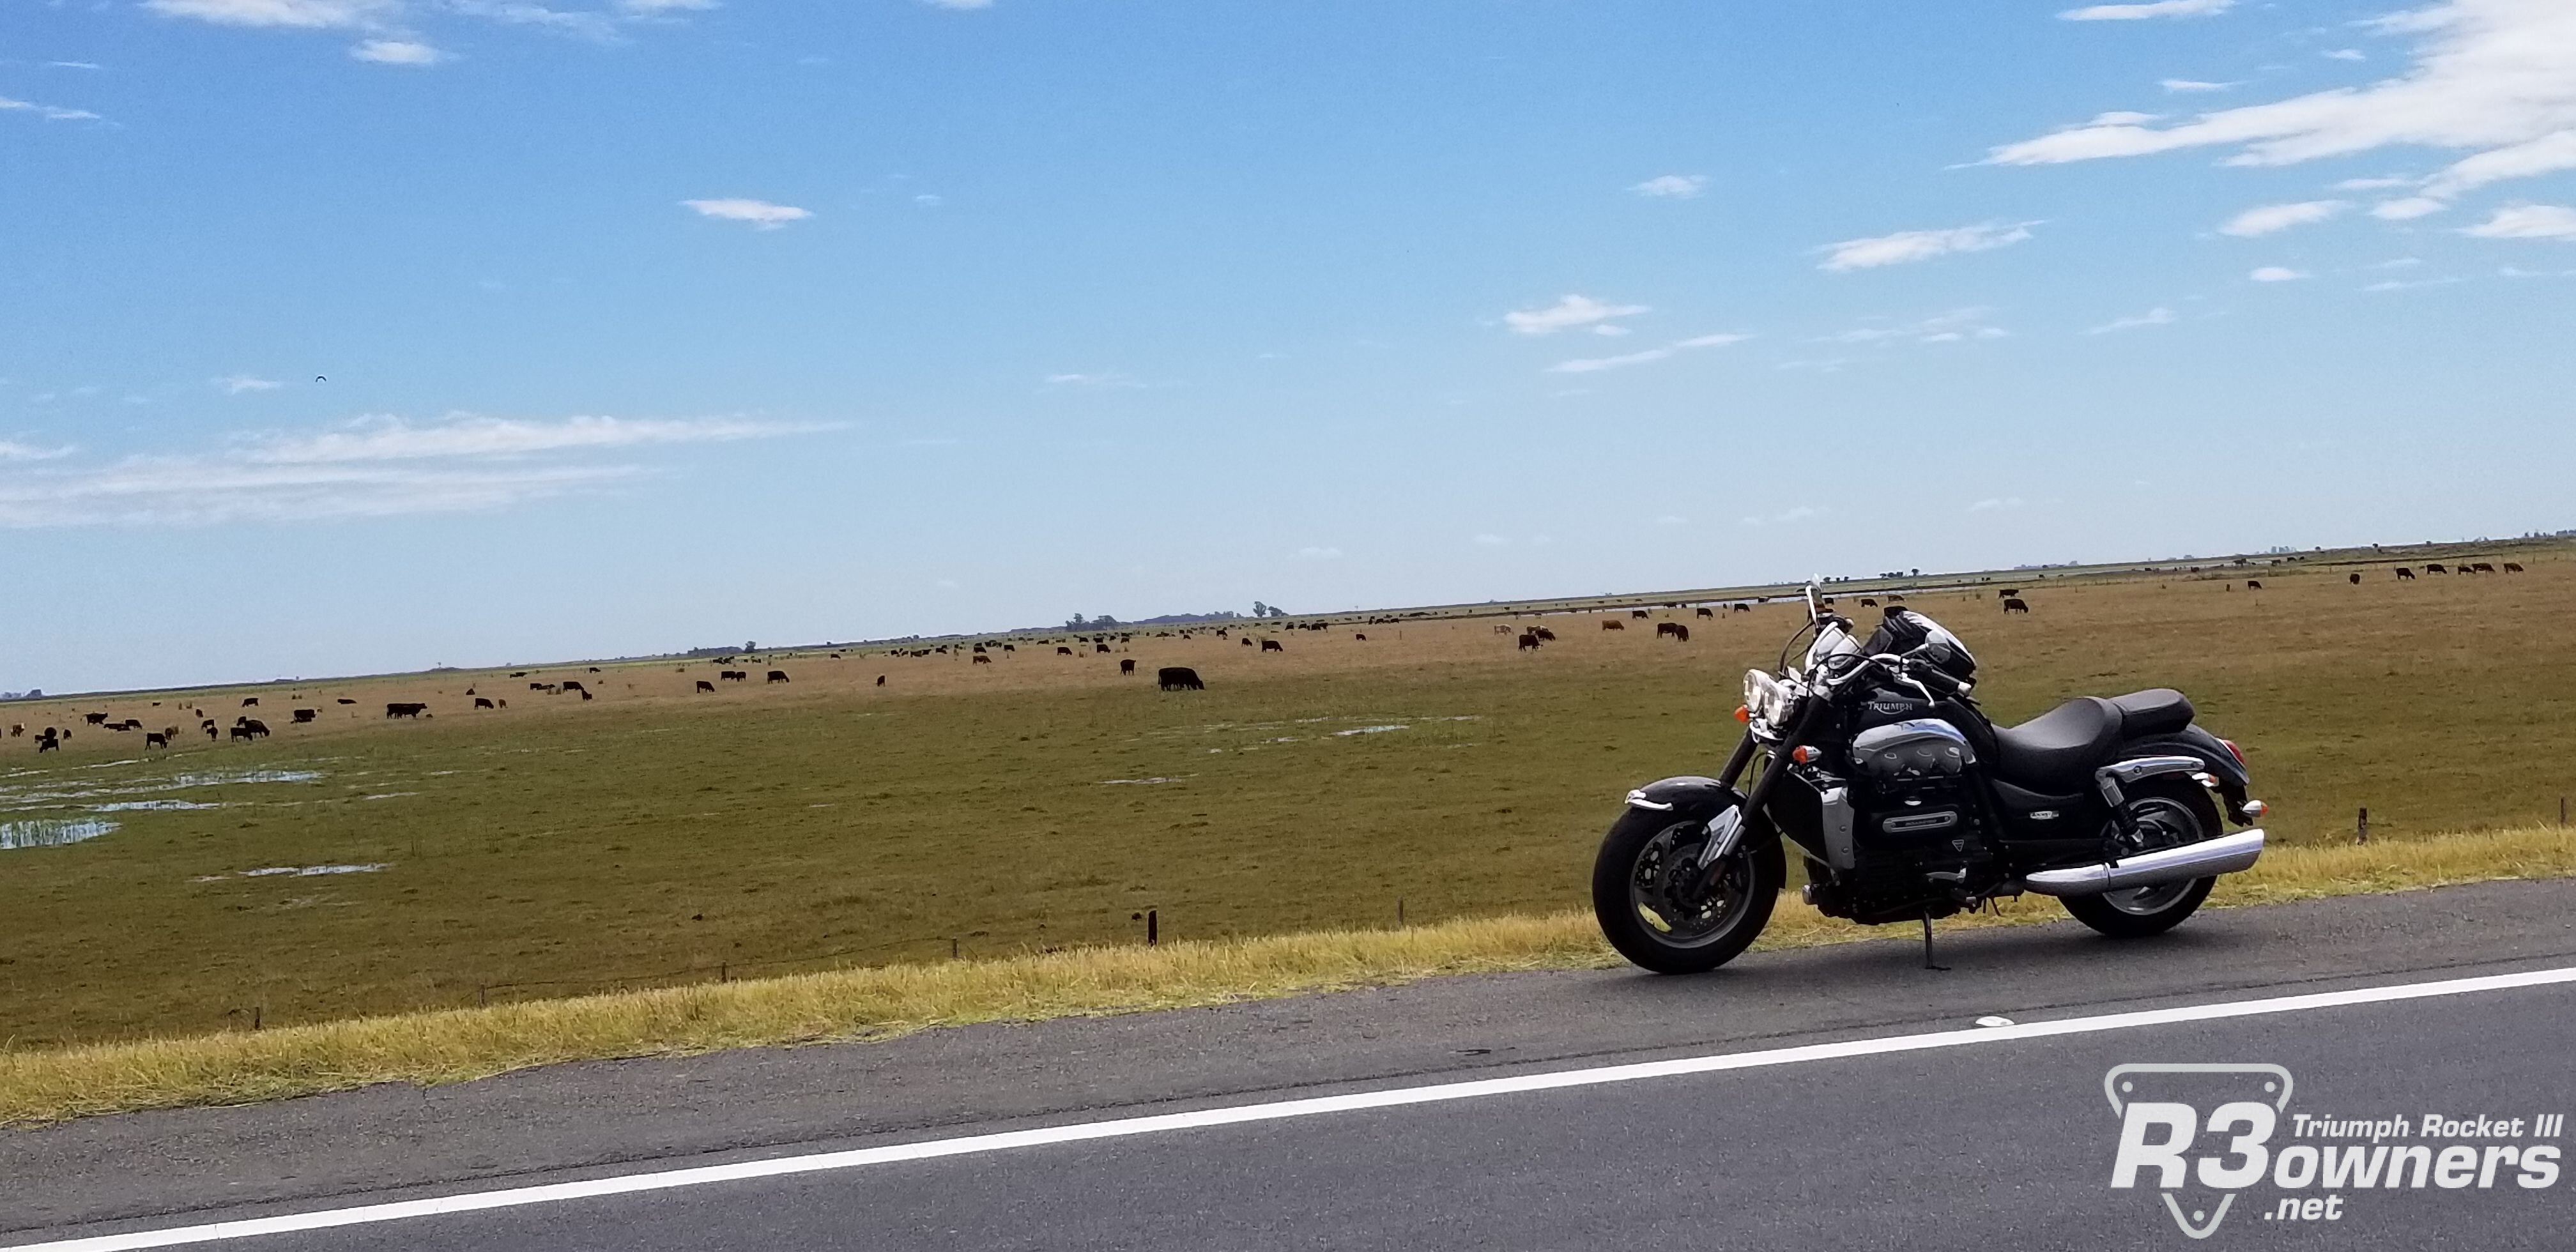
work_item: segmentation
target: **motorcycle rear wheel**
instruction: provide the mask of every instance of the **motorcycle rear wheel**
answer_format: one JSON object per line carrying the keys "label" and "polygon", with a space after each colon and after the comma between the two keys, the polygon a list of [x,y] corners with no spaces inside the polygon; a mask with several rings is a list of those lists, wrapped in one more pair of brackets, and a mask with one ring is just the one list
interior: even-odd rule
{"label": "motorcycle rear wheel", "polygon": [[1607,940],[1629,961],[1654,973],[1673,974],[1706,973],[1739,955],[1764,930],[1785,880],[1785,859],[1777,837],[1747,838],[1720,864],[1705,893],[1694,887],[1696,861],[1707,837],[1704,820],[1680,819],[1669,813],[1630,809],[1608,830],[1596,859],[1592,888],[1596,917]]}
{"label": "motorcycle rear wheel", "polygon": [[[2201,907],[2217,879],[2209,877],[2097,895],[2061,897],[2060,902],[2073,917],[2105,936],[2122,940],[2158,935],[2178,925]],[[2144,829],[2154,836],[2138,850],[2150,850],[2201,841],[2223,834],[2217,807],[2206,790],[2194,783],[2159,780],[2133,790],[2128,802]]]}

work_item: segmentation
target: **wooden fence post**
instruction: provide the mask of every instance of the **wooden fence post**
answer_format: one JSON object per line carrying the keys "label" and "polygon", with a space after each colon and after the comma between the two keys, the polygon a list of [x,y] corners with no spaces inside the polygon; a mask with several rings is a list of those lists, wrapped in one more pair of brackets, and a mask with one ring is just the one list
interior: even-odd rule
{"label": "wooden fence post", "polygon": [[2364,807],[2359,810],[2357,821],[2357,844],[2368,844],[2369,834],[2368,809]]}

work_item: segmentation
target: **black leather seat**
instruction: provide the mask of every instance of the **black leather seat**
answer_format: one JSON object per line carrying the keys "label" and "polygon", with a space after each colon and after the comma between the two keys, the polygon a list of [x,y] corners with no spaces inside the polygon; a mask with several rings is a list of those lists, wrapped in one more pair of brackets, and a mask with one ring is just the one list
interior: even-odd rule
{"label": "black leather seat", "polygon": [[2042,793],[2064,795],[2083,789],[2092,769],[2103,760],[2122,738],[2123,714],[2111,700],[2088,696],[2071,700],[2022,725],[1996,729],[1996,773],[2005,780]]}
{"label": "black leather seat", "polygon": [[1996,774],[2006,781],[2047,794],[2065,795],[2088,789],[2093,769],[2109,761],[2119,745],[2126,740],[2178,731],[2190,725],[2196,713],[2186,697],[2172,689],[2156,689],[2109,699],[2081,696],[2021,725],[1996,729]]}

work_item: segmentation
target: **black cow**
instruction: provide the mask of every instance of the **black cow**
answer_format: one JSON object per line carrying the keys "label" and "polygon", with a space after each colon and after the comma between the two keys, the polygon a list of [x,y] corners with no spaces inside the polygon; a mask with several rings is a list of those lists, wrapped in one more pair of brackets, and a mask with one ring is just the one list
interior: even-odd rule
{"label": "black cow", "polygon": [[2359,585],[2362,580],[2360,574],[2356,572],[2349,575],[2349,582],[2353,585]]}
{"label": "black cow", "polygon": [[97,726],[105,725],[110,714],[103,712],[84,713],[83,718],[86,724]]}
{"label": "black cow", "polygon": [[241,707],[253,707],[259,705],[259,699],[255,696],[242,699]]}
{"label": "black cow", "polygon": [[1129,675],[1136,673],[1136,661],[1132,658],[1122,658],[1120,662],[1120,674]]}
{"label": "black cow", "polygon": [[2503,571],[2507,573],[2523,573],[2527,571],[2521,564],[2512,562],[2507,562],[2503,564]]}
{"label": "black cow", "polygon": [[1738,613],[1749,613],[1752,611],[1749,605],[1739,603],[1732,606],[1732,611]]}
{"label": "black cow", "polygon": [[2489,562],[2476,562],[2472,569],[2479,573],[2497,573],[2496,565]]}
{"label": "black cow", "polygon": [[1260,643],[1260,652],[1280,652],[1284,654],[1284,645],[1277,639],[1262,639]]}
{"label": "black cow", "polygon": [[2396,579],[2410,581],[2416,580],[2416,575],[2411,569],[2404,567],[2398,567],[2395,571]]}
{"label": "black cow", "polygon": [[789,683],[790,679],[787,673],[782,670],[772,669],[767,671],[765,678],[765,684]]}
{"label": "black cow", "polygon": [[696,680],[695,685],[695,691],[699,693],[711,693],[715,691],[714,684],[705,680]]}
{"label": "black cow", "polygon": [[2250,579],[2246,581],[2246,586],[2248,590],[2259,590],[2263,589],[2263,584],[2258,580]]}
{"label": "black cow", "polygon": [[488,698],[476,697],[473,703],[473,707],[477,709],[494,709],[494,705],[492,700]]}
{"label": "black cow", "polygon": [[2427,563],[2425,566],[2425,572],[2433,574],[2447,574],[2448,571],[2445,565],[2438,563]]}
{"label": "black cow", "polygon": [[47,727],[38,735],[36,752],[57,751],[61,749],[63,736],[54,727]]}
{"label": "black cow", "polygon": [[215,723],[209,718],[201,727],[211,742],[218,739],[222,733]]}
{"label": "black cow", "polygon": [[1190,690],[1205,690],[1204,683],[1194,669],[1187,667],[1164,667],[1158,670],[1158,688],[1165,691]]}
{"label": "black cow", "polygon": [[525,678],[530,671],[513,671],[509,676],[513,678]]}
{"label": "black cow", "polygon": [[576,692],[588,695],[587,690],[580,681],[566,680],[560,684],[560,691],[565,692]]}
{"label": "black cow", "polygon": [[1649,613],[1645,610],[1632,610],[1631,613],[1632,618],[1639,619],[1645,619],[1649,617]]}
{"label": "black cow", "polygon": [[596,674],[602,672],[600,668],[595,666],[587,667],[587,672]]}
{"label": "black cow", "polygon": [[1523,633],[1517,637],[1517,650],[1536,650],[1541,646],[1540,641],[1535,633]]}
{"label": "black cow", "polygon": [[170,734],[165,732],[147,733],[145,739],[147,749],[154,748],[168,748],[170,744]]}
{"label": "black cow", "polygon": [[1682,642],[1689,641],[1689,632],[1686,626],[1675,622],[1658,623],[1656,634],[1658,638],[1670,637]]}
{"label": "black cow", "polygon": [[291,721],[295,724],[305,724],[314,722],[318,716],[318,710],[299,708],[291,711]]}
{"label": "black cow", "polygon": [[234,728],[236,732],[246,732],[245,737],[267,737],[271,732],[260,719],[238,719]]}
{"label": "black cow", "polygon": [[875,681],[875,686],[882,687],[886,684],[886,675],[878,675]]}
{"label": "black cow", "polygon": [[1860,607],[1879,607],[1879,602],[1874,598],[1869,598],[1865,597],[1860,602]]}
{"label": "black cow", "polygon": [[1241,638],[1238,642],[1243,646],[1254,646],[1255,640],[1248,636]]}
{"label": "black cow", "polygon": [[1096,654],[1109,654],[1112,650],[1110,646],[1106,643],[1095,643],[1094,648]]}
{"label": "black cow", "polygon": [[1067,656],[1073,655],[1072,649],[1067,646],[1057,646],[1055,650],[1058,655]]}
{"label": "black cow", "polygon": [[1538,627],[1529,632],[1542,642],[1554,642],[1557,638],[1553,631],[1544,627]]}
{"label": "black cow", "polygon": [[338,698],[336,701],[337,705],[348,706],[354,705],[358,702],[353,698]]}
{"label": "black cow", "polygon": [[427,704],[419,702],[389,702],[386,706],[386,718],[416,718],[427,710]]}
{"label": "black cow", "polygon": [[1354,633],[1354,640],[1360,642],[1366,642],[1367,636],[1363,633]]}
{"label": "black cow", "polygon": [[1696,617],[1704,619],[1713,619],[1714,613],[1710,607],[1706,606],[1699,606],[1696,611]]}
{"label": "black cow", "polygon": [[2009,614],[2017,612],[2025,614],[2029,613],[2029,606],[2022,600],[2018,598],[2007,598],[2003,601],[2002,608],[2004,613]]}
{"label": "black cow", "polygon": [[1998,593],[1999,599],[2006,599],[2018,597],[2020,594],[2020,589],[2000,589]]}

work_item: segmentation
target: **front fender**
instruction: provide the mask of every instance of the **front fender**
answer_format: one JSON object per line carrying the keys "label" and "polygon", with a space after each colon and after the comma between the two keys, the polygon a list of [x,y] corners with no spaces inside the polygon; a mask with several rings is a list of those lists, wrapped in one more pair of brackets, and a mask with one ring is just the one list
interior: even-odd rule
{"label": "front fender", "polygon": [[1652,782],[1629,792],[1625,801],[1630,808],[1673,814],[1677,820],[1688,819],[1706,822],[1729,808],[1741,808],[1745,802],[1743,794],[1713,778],[1701,776],[1676,776]]}

